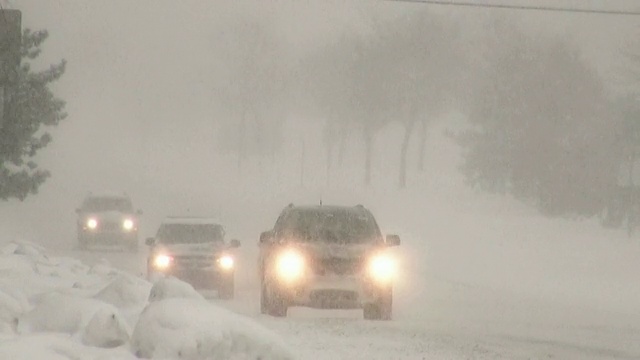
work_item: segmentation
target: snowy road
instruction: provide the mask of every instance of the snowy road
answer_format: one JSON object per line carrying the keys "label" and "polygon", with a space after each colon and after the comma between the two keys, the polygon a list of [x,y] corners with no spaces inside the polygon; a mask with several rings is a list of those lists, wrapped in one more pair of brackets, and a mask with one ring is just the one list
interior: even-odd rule
{"label": "snowy road", "polygon": [[[395,305],[395,320],[390,322],[376,322],[364,321],[360,311],[326,311],[297,308],[290,309],[288,319],[278,319],[260,315],[258,311],[258,296],[252,263],[256,253],[249,248],[240,255],[241,266],[237,275],[237,298],[232,301],[211,300],[239,313],[249,316],[282,336],[300,355],[302,359],[543,359],[640,359],[640,316],[567,306],[560,303],[476,285],[466,284],[416,273],[407,275],[420,282],[404,282],[397,285]],[[81,259],[84,263],[93,264],[105,259],[113,266],[138,275],[143,274],[146,249],[137,254],[122,252],[84,252],[73,249],[59,249],[59,254]],[[417,268],[408,271],[424,271]]]}

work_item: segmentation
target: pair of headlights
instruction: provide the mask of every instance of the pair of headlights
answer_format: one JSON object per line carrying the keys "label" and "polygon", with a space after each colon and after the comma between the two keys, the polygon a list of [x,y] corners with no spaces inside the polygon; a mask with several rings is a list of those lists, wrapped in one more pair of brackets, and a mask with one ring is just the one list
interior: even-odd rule
{"label": "pair of headlights", "polygon": [[[297,281],[304,276],[306,268],[306,261],[304,256],[295,250],[286,250],[277,257],[276,264],[276,272],[278,277],[282,280],[289,283]],[[375,281],[382,284],[388,283],[394,279],[397,270],[395,260],[389,254],[374,254],[368,260],[366,266],[366,274]]]}
{"label": "pair of headlights", "polygon": [[[159,270],[163,270],[167,269],[173,265],[174,260],[172,256],[164,254],[159,254],[154,257],[153,262],[154,267]],[[224,255],[216,260],[217,265],[224,270],[231,270],[234,266],[234,259],[228,255]]]}
{"label": "pair of headlights", "polygon": [[[135,225],[133,220],[127,218],[122,221],[122,226],[123,230],[128,231],[129,231],[133,230]],[[95,218],[89,218],[86,222],[86,227],[92,230],[93,230],[97,229],[99,224],[97,219]]]}

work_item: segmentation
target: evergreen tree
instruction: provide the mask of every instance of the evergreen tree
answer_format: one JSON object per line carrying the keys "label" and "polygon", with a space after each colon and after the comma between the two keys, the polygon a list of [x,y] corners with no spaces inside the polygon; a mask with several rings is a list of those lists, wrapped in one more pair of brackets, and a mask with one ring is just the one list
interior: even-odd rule
{"label": "evergreen tree", "polygon": [[19,67],[11,72],[11,86],[5,87],[4,112],[3,121],[0,128],[0,199],[5,200],[12,198],[23,200],[30,194],[35,194],[40,186],[50,175],[48,171],[40,168],[33,160],[34,156],[53,139],[47,131],[46,127],[54,126],[66,117],[64,110],[65,102],[55,97],[49,86],[65,73],[66,64],[64,60],[42,71],[32,71],[29,61],[38,57],[41,52],[41,47],[48,36],[48,31],[39,31],[33,32],[27,29],[23,32],[20,53],[21,60]]}

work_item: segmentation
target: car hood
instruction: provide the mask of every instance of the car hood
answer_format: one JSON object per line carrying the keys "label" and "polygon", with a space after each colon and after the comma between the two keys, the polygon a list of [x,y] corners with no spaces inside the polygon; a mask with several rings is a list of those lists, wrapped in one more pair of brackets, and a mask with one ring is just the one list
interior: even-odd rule
{"label": "car hood", "polygon": [[337,244],[319,242],[315,243],[310,243],[300,244],[299,248],[306,253],[311,255],[319,259],[326,259],[330,258],[335,259],[351,259],[362,258],[372,251],[376,246],[372,244]]}
{"label": "car hood", "polygon": [[121,211],[104,211],[106,212],[87,213],[83,215],[85,218],[89,218],[93,217],[99,220],[106,221],[115,221],[113,222],[121,221],[126,218],[133,218],[133,214],[120,212]]}
{"label": "car hood", "polygon": [[223,244],[217,243],[210,243],[208,244],[182,244],[158,245],[157,250],[158,251],[166,252],[175,255],[197,255],[206,254],[223,251],[227,247]]}

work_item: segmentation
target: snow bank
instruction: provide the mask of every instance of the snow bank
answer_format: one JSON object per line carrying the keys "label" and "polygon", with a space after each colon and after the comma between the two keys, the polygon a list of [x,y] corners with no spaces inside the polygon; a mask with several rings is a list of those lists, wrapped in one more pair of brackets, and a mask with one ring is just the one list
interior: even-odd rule
{"label": "snow bank", "polygon": [[15,332],[18,320],[19,317],[28,310],[29,306],[27,299],[19,290],[7,288],[5,289],[0,288],[0,333],[9,332]]}
{"label": "snow bank", "polygon": [[199,293],[189,284],[171,276],[159,279],[152,287],[149,296],[149,301],[151,302],[174,298],[184,298],[200,300],[204,300],[204,297]]}
{"label": "snow bank", "polygon": [[293,359],[291,353],[274,334],[250,320],[209,303],[189,284],[172,277],[159,279],[155,284],[118,271],[105,261],[89,267],[74,259],[49,257],[42,248],[28,244],[15,243],[0,249],[0,358],[25,359],[91,359],[102,360],[131,358],[133,353],[146,357],[160,357],[190,359]]}
{"label": "snow bank", "polygon": [[120,309],[144,307],[147,302],[151,288],[151,284],[144,280],[125,274],[119,274],[111,282],[94,296],[95,299],[108,303]]}
{"label": "snow bank", "polygon": [[105,259],[101,259],[101,260],[90,268],[89,272],[90,274],[107,276],[108,275],[113,275],[117,272],[115,270],[109,262]]}
{"label": "snow bank", "polygon": [[34,334],[25,336],[18,336],[2,339],[0,350],[0,359],[25,360],[35,360],[39,359],[54,360],[68,360],[72,359],[93,360],[133,360],[137,359],[125,348],[111,349],[105,349],[85,346],[73,340],[70,336],[61,334]]}
{"label": "snow bank", "polygon": [[20,334],[39,332],[50,332],[68,334],[79,340],[86,345],[102,347],[113,347],[125,344],[129,339],[130,332],[126,323],[115,307],[97,300],[71,296],[59,293],[50,293],[42,296],[34,308],[19,319],[17,329]]}
{"label": "snow bank", "polygon": [[279,338],[267,329],[248,319],[200,299],[179,297],[155,300],[144,310],[134,330],[131,342],[132,350],[138,357],[147,358],[213,359],[294,359],[293,355],[283,344]]}

